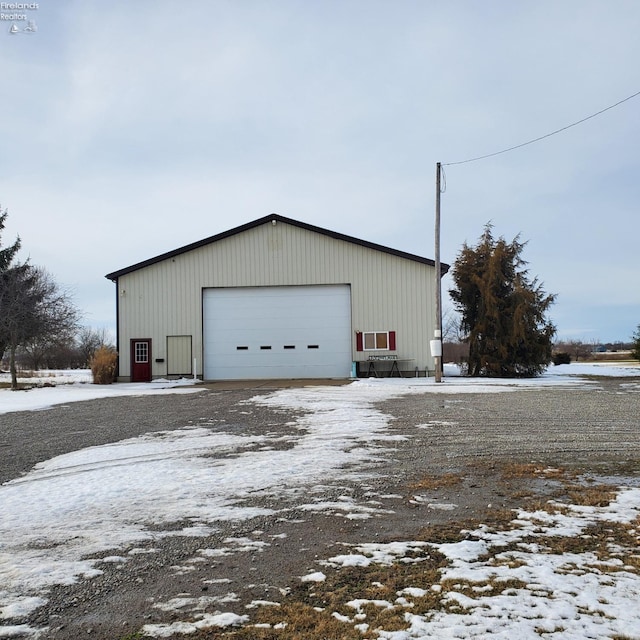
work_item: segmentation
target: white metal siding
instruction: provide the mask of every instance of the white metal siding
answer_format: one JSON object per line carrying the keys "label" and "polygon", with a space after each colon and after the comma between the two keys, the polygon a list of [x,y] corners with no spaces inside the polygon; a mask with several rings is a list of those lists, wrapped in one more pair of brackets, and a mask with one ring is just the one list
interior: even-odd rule
{"label": "white metal siding", "polygon": [[351,369],[350,291],[347,285],[331,286],[242,287],[238,288],[204,289],[203,296],[204,336],[204,378],[209,380],[226,379],[303,378],[349,377]]}
{"label": "white metal siding", "polygon": [[[164,345],[167,335],[193,335],[193,357],[197,359],[197,375],[203,375],[202,289],[214,287],[250,287],[265,286],[351,284],[352,331],[393,330],[397,331],[397,354],[399,358],[412,358],[419,369],[434,369],[428,346],[434,330],[435,271],[433,266],[320,234],[287,223],[265,224],[124,275],[118,281],[119,319],[119,341],[125,346],[130,338],[151,337],[156,345]],[[120,349],[120,376],[128,377],[130,368],[128,349]],[[154,363],[153,377],[166,375],[166,365]],[[351,360],[362,359],[363,354],[356,352],[354,343]]]}

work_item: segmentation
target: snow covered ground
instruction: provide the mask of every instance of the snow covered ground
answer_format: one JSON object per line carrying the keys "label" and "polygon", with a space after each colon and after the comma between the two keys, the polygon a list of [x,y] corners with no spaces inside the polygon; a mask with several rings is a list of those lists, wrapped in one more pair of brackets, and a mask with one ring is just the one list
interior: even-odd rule
{"label": "snow covered ground", "polygon": [[[405,394],[507,392],[523,386],[586,386],[589,375],[640,376],[640,366],[572,365],[554,367],[542,377],[531,380],[474,380],[454,376],[456,368],[448,368],[442,385],[430,379],[366,379],[343,386],[321,386],[279,390],[251,401],[304,411],[299,434],[290,437],[291,446],[283,450],[274,446],[277,435],[246,436],[193,427],[151,434],[55,457],[0,487],[0,637],[36,637],[43,631],[12,623],[44,603],[49,587],[99,575],[102,561],[85,559],[89,555],[108,551],[113,562],[127,562],[125,550],[140,542],[177,533],[160,529],[163,524],[187,520],[193,524],[179,535],[203,536],[215,529],[215,522],[231,519],[249,519],[261,512],[239,503],[249,494],[281,495],[284,487],[293,495],[304,495],[304,487],[344,477],[346,464],[352,468],[381,454],[375,443],[394,438],[387,430],[389,417],[374,409],[374,403]],[[561,638],[605,638],[617,633],[640,638],[640,617],[637,613],[640,584],[638,572],[624,566],[605,572],[591,554],[540,555],[535,546],[523,544],[504,564],[483,560],[483,553],[545,528],[557,536],[577,536],[594,521],[631,522],[640,515],[640,489],[622,488],[615,502],[605,508],[582,508],[563,515],[520,513],[507,532],[476,531],[477,544],[439,545],[439,550],[451,559],[451,566],[443,575],[442,580],[506,579],[516,575],[527,586],[508,595],[449,594],[464,611],[457,613],[441,611],[430,618],[414,615],[406,604],[409,631],[381,633],[380,637],[396,640],[415,638],[542,637],[562,627]],[[66,372],[64,376],[46,377],[54,385],[23,392],[0,391],[0,413],[40,409],[76,401],[120,395],[199,392],[196,382],[189,380],[101,386],[91,385],[88,372]],[[332,564],[389,560],[391,550],[369,545],[341,558],[325,559]],[[217,614],[183,622],[182,631],[239,622],[238,616]],[[161,638],[177,630],[150,624],[146,633]],[[357,517],[367,517],[358,505],[345,505]],[[401,561],[406,544],[394,547],[395,559]],[[640,391],[640,385],[630,380],[629,391]],[[359,618],[354,604],[354,625]]]}
{"label": "snow covered ground", "polygon": [[[58,404],[101,398],[130,395],[188,392],[197,391],[196,383],[193,379],[167,380],[156,380],[150,383],[129,383],[109,385],[91,385],[91,371],[85,370],[45,371],[31,377],[20,377],[18,382],[35,386],[30,391],[21,393],[11,392],[7,389],[0,389],[0,413],[42,409]],[[385,386],[418,388],[425,392],[459,393],[485,391],[495,388],[506,389],[511,387],[532,385],[537,386],[584,384],[583,376],[601,376],[630,377],[640,375],[640,365],[582,364],[552,366],[542,377],[528,380],[474,379],[461,377],[457,365],[445,365],[443,384],[433,385],[433,379],[385,379]],[[0,373],[0,382],[10,383],[10,377],[8,373]]]}
{"label": "snow covered ground", "polygon": [[[53,371],[43,370],[29,377],[19,376],[19,384],[34,385],[27,391],[13,392],[8,389],[0,389],[0,414],[9,412],[45,409],[55,405],[94,399],[129,395],[151,395],[160,393],[191,392],[197,390],[192,379],[184,379],[172,381],[164,380],[157,380],[151,383],[133,383],[106,385],[93,385],[90,370],[69,370]],[[9,373],[0,373],[0,382],[10,383]]]}

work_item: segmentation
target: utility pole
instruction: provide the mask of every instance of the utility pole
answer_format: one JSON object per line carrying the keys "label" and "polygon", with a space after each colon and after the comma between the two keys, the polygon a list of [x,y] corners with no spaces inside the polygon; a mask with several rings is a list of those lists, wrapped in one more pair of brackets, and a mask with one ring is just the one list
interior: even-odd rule
{"label": "utility pole", "polygon": [[436,298],[434,338],[431,342],[431,351],[435,361],[435,382],[438,383],[442,382],[442,315],[441,282],[440,238],[440,207],[441,185],[441,162],[436,163],[436,191],[435,214],[435,288]]}

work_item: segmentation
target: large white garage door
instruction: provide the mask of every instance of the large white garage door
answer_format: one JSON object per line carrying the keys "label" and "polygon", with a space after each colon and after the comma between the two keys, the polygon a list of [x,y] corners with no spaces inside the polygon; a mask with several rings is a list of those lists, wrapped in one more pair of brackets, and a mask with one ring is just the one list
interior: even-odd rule
{"label": "large white garage door", "polygon": [[205,289],[203,293],[204,353],[204,378],[208,380],[239,379],[349,377],[351,373],[351,331],[350,288],[347,284],[310,286],[220,288]]}

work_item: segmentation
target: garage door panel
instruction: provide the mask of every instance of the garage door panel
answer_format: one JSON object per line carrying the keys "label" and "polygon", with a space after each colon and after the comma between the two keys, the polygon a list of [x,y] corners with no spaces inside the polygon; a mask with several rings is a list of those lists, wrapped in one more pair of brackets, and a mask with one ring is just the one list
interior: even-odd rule
{"label": "garage door panel", "polygon": [[203,295],[205,361],[205,379],[219,379],[349,377],[351,369],[350,289],[348,285],[328,285],[324,286],[265,287],[219,289],[206,289]]}

